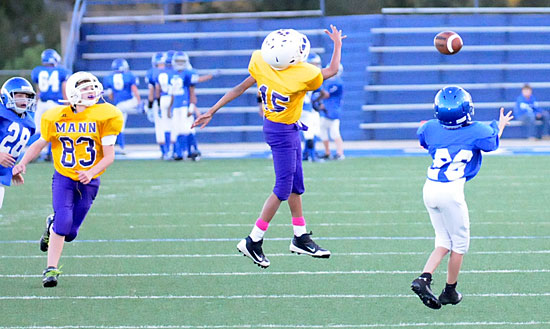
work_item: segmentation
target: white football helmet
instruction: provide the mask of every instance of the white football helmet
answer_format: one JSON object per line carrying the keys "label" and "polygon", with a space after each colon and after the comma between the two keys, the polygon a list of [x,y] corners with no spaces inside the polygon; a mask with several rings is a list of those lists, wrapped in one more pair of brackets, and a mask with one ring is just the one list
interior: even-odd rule
{"label": "white football helmet", "polygon": [[298,31],[291,29],[281,29],[272,32],[265,37],[261,49],[261,53],[263,58],[270,66],[276,70],[283,70],[290,66],[306,61],[308,57],[310,49],[310,43],[307,37]]}
{"label": "white football helmet", "polygon": [[69,103],[73,106],[79,105],[90,106],[95,105],[102,95],[103,91],[103,86],[95,76],[88,72],[79,71],[71,75],[67,81],[66,86],[66,94]]}

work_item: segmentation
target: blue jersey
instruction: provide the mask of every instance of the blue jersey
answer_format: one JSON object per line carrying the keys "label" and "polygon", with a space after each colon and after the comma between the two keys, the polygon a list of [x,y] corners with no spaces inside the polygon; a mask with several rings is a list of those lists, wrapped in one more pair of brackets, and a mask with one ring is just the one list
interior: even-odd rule
{"label": "blue jersey", "polygon": [[303,111],[309,112],[313,111],[312,97],[313,91],[308,91],[304,97],[303,106]]}
{"label": "blue jersey", "polygon": [[158,81],[158,75],[160,71],[157,67],[153,67],[146,72],[145,81],[148,86],[152,86],[154,87]]}
{"label": "blue jersey", "polygon": [[170,88],[170,84],[172,76],[176,73],[171,67],[170,67],[159,70],[156,83],[160,86],[160,96],[164,96],[169,94],[168,93]]}
{"label": "blue jersey", "polygon": [[104,89],[111,89],[113,94],[113,104],[117,104],[123,101],[125,101],[133,98],[132,90],[132,86],[138,84],[138,79],[130,72],[114,72],[104,78],[103,83]]}
{"label": "blue jersey", "polygon": [[478,172],[480,168],[482,160],[481,151],[492,151],[497,149],[499,145],[499,139],[498,135],[499,131],[497,122],[495,120],[489,125],[478,122],[473,122],[467,126],[456,129],[449,129],[440,124],[437,119],[432,119],[424,124],[418,129],[417,133],[421,146],[428,150],[433,159],[433,163],[428,169],[427,178],[433,181],[448,182],[464,178],[468,181],[474,177]]}
{"label": "blue jersey", "polygon": [[523,115],[530,113],[540,113],[541,111],[536,105],[536,100],[534,96],[533,95],[528,99],[527,99],[522,95],[521,95],[517,98],[513,113],[515,117],[519,118]]}
{"label": "blue jersey", "polygon": [[172,105],[174,109],[175,108],[189,106],[190,98],[189,91],[189,87],[193,86],[192,79],[193,81],[193,71],[187,70],[182,70],[184,71],[175,72],[170,81],[170,85],[171,85],[169,93],[174,96],[174,100]]}
{"label": "blue jersey", "polygon": [[323,100],[323,102],[325,109],[321,114],[323,116],[329,119],[334,120],[340,118],[342,97],[343,95],[343,80],[339,77],[334,77],[327,80],[323,83],[323,88],[329,93],[329,97]]}
{"label": "blue jersey", "polygon": [[[8,153],[16,159],[18,158],[22,150],[27,144],[30,138],[35,132],[35,125],[33,120],[29,115],[25,114],[24,117],[20,117],[14,112],[6,108],[0,104],[0,152]],[[0,165],[0,184],[7,186],[11,185],[12,172],[12,168],[6,168]]]}
{"label": "blue jersey", "polygon": [[67,80],[70,74],[70,72],[64,68],[60,67],[46,66],[38,66],[31,71],[31,78],[34,83],[38,85],[39,97],[41,101],[47,101],[51,100],[61,104],[59,101],[63,99],[62,88],[63,82]]}

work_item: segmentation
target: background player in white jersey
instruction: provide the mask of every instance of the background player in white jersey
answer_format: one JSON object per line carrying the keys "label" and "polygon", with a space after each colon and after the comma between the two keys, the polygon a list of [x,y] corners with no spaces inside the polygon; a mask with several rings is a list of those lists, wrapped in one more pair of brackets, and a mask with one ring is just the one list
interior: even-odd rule
{"label": "background player in white jersey", "polygon": [[19,77],[14,77],[6,81],[2,86],[0,90],[0,208],[2,207],[5,190],[5,186],[10,186],[12,178],[15,184],[23,183],[22,176],[12,176],[12,168],[15,164],[23,149],[29,141],[35,130],[35,125],[33,119],[29,114],[35,109],[36,99],[36,95],[30,82],[23,78]]}
{"label": "background player in white jersey", "polygon": [[338,160],[343,160],[344,158],[343,140],[340,133],[340,116],[342,108],[343,84],[341,76],[343,72],[343,66],[340,65],[337,75],[328,79],[323,83],[323,87],[329,95],[323,101],[320,122],[320,137],[323,143],[325,151],[323,158],[329,159],[331,154],[329,142],[331,138],[336,143],[336,154],[334,158]]}
{"label": "background player in white jersey", "polygon": [[172,67],[172,59],[176,51],[170,50],[165,53],[164,61],[164,68],[159,70],[156,83],[156,89],[158,90],[159,104],[159,111],[155,112],[158,117],[155,118],[155,133],[158,144],[162,146],[162,157],[165,161],[171,159],[170,151],[171,133],[172,126],[171,115],[169,110],[172,97],[168,94],[170,89],[171,81],[174,71]]}
{"label": "background player in white jersey", "polygon": [[139,93],[137,85],[139,83],[137,78],[130,72],[130,68],[128,63],[125,59],[120,58],[113,60],[111,67],[113,71],[110,75],[103,78],[103,87],[107,91],[109,102],[116,106],[123,113],[123,124],[121,132],[117,137],[117,143],[119,144],[122,154],[124,154],[125,142],[124,130],[127,119],[129,113],[136,113],[141,103],[141,99]]}
{"label": "background player in white jersey", "polygon": [[[326,91],[325,93],[321,87],[317,91],[308,91],[304,97],[303,110],[299,121],[309,128],[301,132],[304,139],[304,147],[302,159],[308,161],[317,161],[318,159],[315,149],[315,138],[320,134],[320,116],[318,111],[313,106],[314,97],[326,97]],[[306,61],[319,68],[322,68],[321,59],[319,55],[311,51]]]}
{"label": "background player in white jersey", "polygon": [[[487,152],[496,150],[499,145],[499,140],[505,127],[513,118],[511,111],[504,115],[504,109],[501,107],[499,122],[494,121],[489,125],[470,120],[474,110],[471,96],[462,88],[455,86],[447,86],[438,92],[434,100],[435,119],[428,121],[418,129],[417,133],[421,146],[428,150],[434,162],[428,169],[427,177],[423,190],[423,198],[435,232],[435,247],[424,267],[422,274],[412,282],[411,288],[420,298],[425,305],[438,310],[442,305],[459,303],[462,299],[462,295],[456,291],[457,281],[464,254],[468,251],[470,239],[470,227],[468,210],[464,195],[464,184],[478,173],[481,165],[482,156],[481,151]],[[447,283],[438,299],[431,290],[432,275],[449,250],[451,252],[448,264]]]}
{"label": "background player in white jersey", "polygon": [[[70,75],[70,71],[60,66],[61,62],[61,56],[53,49],[46,49],[41,54],[41,59],[42,65],[34,68],[31,73],[31,80],[35,83],[38,96],[38,101],[36,107],[36,111],[34,115],[36,130],[35,134],[31,140],[30,144],[40,137],[40,122],[42,114],[49,109],[60,105],[62,100],[66,99],[65,90],[66,81]],[[43,154],[46,160],[50,160],[51,156],[51,146],[49,146],[47,152]]]}

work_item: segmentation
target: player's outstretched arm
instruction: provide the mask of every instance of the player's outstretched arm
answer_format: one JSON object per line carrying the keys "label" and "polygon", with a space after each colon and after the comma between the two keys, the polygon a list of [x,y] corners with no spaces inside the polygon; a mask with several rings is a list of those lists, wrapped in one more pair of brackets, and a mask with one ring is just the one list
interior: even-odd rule
{"label": "player's outstretched arm", "polygon": [[498,133],[499,138],[501,137],[504,129],[514,117],[512,115],[512,111],[509,111],[505,116],[504,113],[504,108],[500,108],[500,115],[498,124],[499,130],[499,135]]}
{"label": "player's outstretched arm", "polygon": [[238,85],[234,87],[229,91],[213,106],[205,113],[199,116],[195,121],[192,126],[192,128],[199,126],[203,128],[209,123],[215,113],[222,107],[234,99],[241,95],[256,82],[252,76],[248,76],[245,80]]}
{"label": "player's outstretched arm", "polygon": [[20,162],[13,167],[12,172],[13,176],[17,176],[19,174],[25,174],[26,170],[26,165],[37,157],[40,153],[43,148],[48,145],[48,142],[41,138],[39,138],[28,148]]}
{"label": "player's outstretched arm", "polygon": [[322,69],[323,80],[325,80],[337,74],[338,70],[341,60],[341,56],[342,40],[348,37],[345,35],[342,36],[342,30],[338,30],[335,26],[330,24],[331,31],[325,30],[324,31],[330,38],[334,42],[334,47],[330,65],[326,68]]}

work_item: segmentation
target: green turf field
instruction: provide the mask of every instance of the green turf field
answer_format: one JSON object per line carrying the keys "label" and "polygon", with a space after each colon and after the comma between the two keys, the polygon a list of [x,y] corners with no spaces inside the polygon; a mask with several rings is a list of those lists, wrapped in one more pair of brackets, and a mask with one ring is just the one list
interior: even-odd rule
{"label": "green turf field", "polygon": [[[421,198],[428,157],[394,158],[358,158],[318,164],[305,163],[306,193],[303,198],[306,220],[318,243],[334,253],[328,260],[290,254],[288,248],[292,232],[288,207],[284,202],[267,233],[264,251],[271,261],[271,267],[263,271],[236,251],[236,243],[248,234],[274,181],[271,161],[266,159],[230,160],[207,160],[197,163],[146,161],[117,161],[103,177],[99,194],[75,242],[66,245],[61,261],[63,273],[56,288],[46,289],[41,287],[41,273],[46,264],[46,256],[39,251],[38,242],[46,217],[51,211],[51,164],[37,163],[29,166],[25,185],[7,189],[0,218],[0,327],[15,328],[390,328],[550,328],[550,322],[550,164],[548,157],[526,156],[506,157],[488,155],[478,176],[466,185],[466,197],[470,211],[472,237],[470,253],[466,255],[458,288],[465,296],[458,306],[445,306],[439,311],[428,309],[410,290],[410,283],[419,273],[433,247],[433,232]],[[445,260],[434,278],[433,288],[438,295],[444,285],[446,266]]]}

